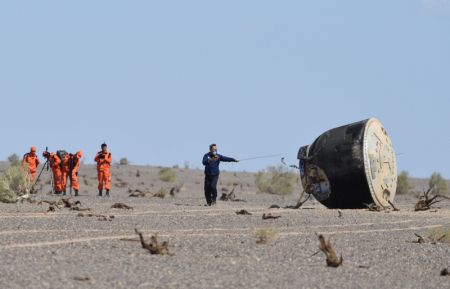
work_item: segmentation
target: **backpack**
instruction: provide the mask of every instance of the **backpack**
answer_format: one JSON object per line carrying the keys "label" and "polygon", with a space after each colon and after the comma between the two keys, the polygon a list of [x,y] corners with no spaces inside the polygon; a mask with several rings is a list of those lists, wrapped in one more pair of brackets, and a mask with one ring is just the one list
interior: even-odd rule
{"label": "backpack", "polygon": [[59,158],[60,158],[61,162],[60,167],[63,168],[64,164],[65,157],[68,155],[67,151],[63,150],[57,150],[57,152],[56,153]]}
{"label": "backpack", "polygon": [[76,155],[74,154],[69,154],[68,164],[69,166],[69,170],[72,171],[74,167],[78,164],[79,160],[80,159],[76,158]]}

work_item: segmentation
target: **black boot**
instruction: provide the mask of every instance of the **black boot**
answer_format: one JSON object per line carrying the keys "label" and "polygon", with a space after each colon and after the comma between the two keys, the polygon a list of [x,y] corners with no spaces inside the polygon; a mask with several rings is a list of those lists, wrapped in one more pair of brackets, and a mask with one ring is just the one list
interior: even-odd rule
{"label": "black boot", "polygon": [[109,195],[110,191],[108,188],[106,191],[106,196],[109,197],[110,195],[110,193]]}
{"label": "black boot", "polygon": [[99,195],[97,196],[102,196],[102,194],[103,190],[101,189],[99,189]]}
{"label": "black boot", "polygon": [[78,190],[75,190],[75,196],[78,196]]}

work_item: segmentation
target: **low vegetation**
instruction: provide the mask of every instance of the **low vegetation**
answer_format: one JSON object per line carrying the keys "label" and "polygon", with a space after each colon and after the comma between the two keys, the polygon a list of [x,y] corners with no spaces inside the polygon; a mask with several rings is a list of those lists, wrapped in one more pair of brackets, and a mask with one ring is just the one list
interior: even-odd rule
{"label": "low vegetation", "polygon": [[15,154],[10,155],[8,158],[8,160],[11,166],[20,166],[21,164],[21,163],[20,159],[18,155],[14,153]]}
{"label": "low vegetation", "polygon": [[442,176],[440,173],[434,172],[431,176],[429,180],[429,187],[432,188],[432,193],[435,195],[448,195],[449,189],[448,191],[448,186],[447,182]]}
{"label": "low vegetation", "polygon": [[409,181],[409,174],[407,171],[403,171],[398,175],[397,180],[397,185],[396,194],[400,195],[404,195],[410,193],[412,187]]}
{"label": "low vegetation", "polygon": [[256,243],[259,244],[265,244],[267,243],[277,235],[277,231],[273,229],[269,228],[265,228],[267,229],[258,229],[255,234],[257,239]]}
{"label": "low vegetation", "polygon": [[161,168],[159,172],[159,179],[164,182],[171,182],[171,183],[176,181],[176,173],[173,169],[169,168]]}
{"label": "low vegetation", "polygon": [[160,190],[152,196],[155,196],[153,197],[165,198],[168,193],[167,189],[165,188],[160,188]]}
{"label": "low vegetation", "polygon": [[430,240],[434,240],[438,241],[442,243],[446,243],[450,244],[450,227],[441,227],[439,228],[433,229],[429,232],[428,237]]}
{"label": "low vegetation", "polygon": [[342,265],[343,261],[342,255],[338,256],[336,252],[333,248],[329,238],[327,241],[323,235],[318,235],[319,243],[320,241],[319,249],[325,254],[326,258],[326,262],[327,266],[332,267],[338,267]]}
{"label": "low vegetation", "polygon": [[297,179],[297,175],[289,170],[281,166],[270,166],[265,170],[257,173],[255,183],[259,191],[265,193],[281,195],[288,195],[292,193]]}
{"label": "low vegetation", "polygon": [[111,208],[120,209],[134,210],[132,209],[134,208],[130,206],[123,203],[116,203],[112,205]]}
{"label": "low vegetation", "polygon": [[23,171],[19,166],[12,166],[6,170],[0,178],[0,202],[12,203],[17,201],[19,197],[23,196],[29,193],[32,187],[32,183],[30,179],[28,174]]}
{"label": "low vegetation", "polygon": [[435,204],[441,201],[443,199],[438,195],[430,196],[430,192],[431,193],[433,188],[431,187],[426,191],[424,191],[422,195],[419,196],[419,199],[415,206],[415,211],[423,211],[430,210],[434,204]]}
{"label": "low vegetation", "polygon": [[150,254],[161,255],[167,255],[171,256],[175,254],[169,252],[168,240],[161,243],[159,243],[157,239],[157,235],[155,235],[151,236],[150,241],[146,242],[143,236],[143,233],[135,229],[136,234],[138,234],[141,244],[142,248],[148,250]]}
{"label": "low vegetation", "polygon": [[127,158],[124,157],[120,159],[119,162],[120,165],[129,165],[129,162]]}

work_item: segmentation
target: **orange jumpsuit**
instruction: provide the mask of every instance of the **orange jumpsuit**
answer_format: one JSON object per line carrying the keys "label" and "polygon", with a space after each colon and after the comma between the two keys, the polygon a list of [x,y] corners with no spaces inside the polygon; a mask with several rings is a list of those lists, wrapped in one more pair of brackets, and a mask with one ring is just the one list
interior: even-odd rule
{"label": "orange jumpsuit", "polygon": [[[105,154],[101,151],[96,155],[95,160],[97,162],[98,182],[99,180],[98,189],[101,190],[104,188],[107,190],[110,190],[111,176],[110,172],[110,168],[112,161],[112,156],[110,152],[108,152]],[[103,155],[105,157],[100,157]]]}
{"label": "orange jumpsuit", "polygon": [[[77,191],[79,190],[78,174],[79,164],[80,166],[80,161],[82,157],[82,151],[78,151],[77,153],[72,155],[70,161],[71,161],[72,169],[71,177],[72,179],[72,188]],[[70,165],[69,167],[69,172],[70,170]]]}
{"label": "orange jumpsuit", "polygon": [[70,170],[69,165],[70,158],[69,154],[66,154],[63,161],[62,159],[62,165],[61,174],[62,172],[61,181],[61,185],[65,193],[67,185],[67,181],[69,174]]}
{"label": "orange jumpsuit", "polygon": [[41,163],[40,162],[35,152],[31,152],[26,154],[25,154],[22,161],[22,167],[25,169],[29,168],[28,169],[32,181],[34,181],[36,177],[37,166]]}
{"label": "orange jumpsuit", "polygon": [[63,192],[65,188],[64,186],[62,169],[61,168],[60,163],[61,165],[61,161],[57,154],[53,153],[51,153],[49,159],[50,165],[52,169],[54,182],[54,188],[55,192]]}

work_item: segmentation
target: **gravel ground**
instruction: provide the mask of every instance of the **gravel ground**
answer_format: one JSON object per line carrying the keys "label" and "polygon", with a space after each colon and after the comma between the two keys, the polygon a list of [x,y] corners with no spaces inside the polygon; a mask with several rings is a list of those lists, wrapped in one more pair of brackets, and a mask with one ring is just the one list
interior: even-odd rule
{"label": "gravel ground", "polygon": [[[95,167],[85,165],[80,171],[82,194],[78,200],[93,213],[115,217],[110,221],[103,221],[95,217],[80,217],[78,212],[65,208],[47,213],[48,204],[0,204],[0,251],[1,269],[0,288],[445,288],[450,287],[450,277],[440,277],[440,270],[450,266],[450,243],[416,244],[414,233],[426,236],[435,228],[450,225],[450,202],[439,203],[441,209],[425,212],[413,212],[415,198],[402,196],[396,199],[400,212],[371,212],[367,210],[329,210],[312,200],[301,209],[267,209],[272,204],[293,205],[298,195],[285,197],[256,193],[253,173],[223,173],[220,188],[231,188],[236,185],[237,196],[245,202],[220,202],[214,207],[205,207],[202,190],[202,171],[177,169],[177,184],[184,187],[178,194],[163,199],[154,197],[130,198],[127,192],[130,188],[156,192],[162,187],[169,189],[174,185],[160,182],[157,177],[158,167],[114,166],[114,190],[110,198],[96,196]],[[142,248],[134,231],[135,227],[144,232],[147,239],[157,232],[159,241],[168,241],[172,256],[152,255]],[[343,267],[335,268],[327,267],[323,253],[316,254],[319,244],[316,233],[330,237],[334,248],[344,259]],[[267,244],[257,244],[256,230],[274,231]],[[57,200],[61,197],[48,195],[49,187],[44,185],[37,196],[36,200]],[[111,209],[111,204],[121,202],[133,206],[133,210]],[[278,219],[262,220],[262,213],[282,216]],[[236,215],[235,212],[243,208],[253,215]],[[141,177],[135,177],[138,169]]]}

